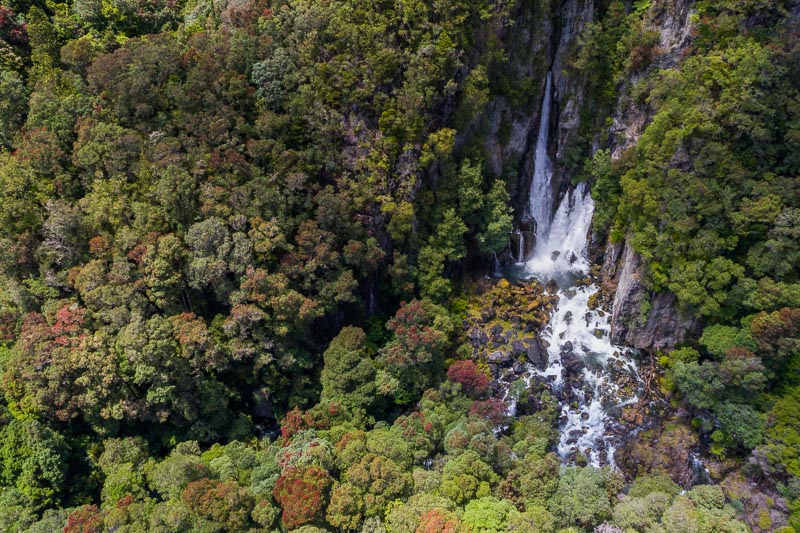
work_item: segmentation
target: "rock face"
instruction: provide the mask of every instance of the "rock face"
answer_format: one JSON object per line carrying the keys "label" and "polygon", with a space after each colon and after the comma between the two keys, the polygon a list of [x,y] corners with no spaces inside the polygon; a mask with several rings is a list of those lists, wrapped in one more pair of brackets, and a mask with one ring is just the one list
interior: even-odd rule
{"label": "rock face", "polygon": [[[640,349],[658,350],[672,347],[699,333],[702,324],[695,318],[682,316],[677,309],[675,296],[668,292],[650,293],[642,282],[644,272],[641,259],[627,243],[607,243],[601,275],[605,290],[614,294],[611,325],[611,342],[625,344]],[[689,0],[678,0],[666,4],[645,24],[646,28],[659,33],[659,51],[651,68],[673,68],[685,49],[692,43],[691,6]],[[633,87],[646,72],[625,81],[614,115],[611,130],[612,146],[611,155],[615,160],[636,143],[647,125],[652,120],[653,110],[642,106],[627,96],[627,87]],[[644,317],[643,312],[647,307],[649,311]]]}
{"label": "rock face", "polygon": [[[671,348],[683,342],[691,336],[698,334],[701,327],[700,321],[691,317],[684,317],[678,310],[675,296],[667,292],[660,292],[651,295],[642,282],[643,268],[640,257],[636,254],[631,246],[626,244],[619,264],[604,271],[618,273],[607,287],[615,282],[616,288],[612,309],[611,330],[611,341],[617,344],[625,344],[638,349],[658,350]],[[643,317],[643,309],[647,307],[644,302],[649,302],[649,313]]]}
{"label": "rock face", "polygon": [[610,130],[612,142],[612,158],[617,159],[626,150],[636,144],[642,133],[653,117],[653,109],[640,105],[637,101],[629,96],[629,88],[637,84],[653,69],[668,69],[674,67],[685,49],[691,44],[692,32],[691,16],[693,12],[688,0],[676,0],[665,4],[652,19],[645,21],[645,29],[658,32],[659,36],[658,54],[654,57],[652,66],[645,71],[634,75],[625,81],[619,93],[621,95],[612,118],[613,122]]}

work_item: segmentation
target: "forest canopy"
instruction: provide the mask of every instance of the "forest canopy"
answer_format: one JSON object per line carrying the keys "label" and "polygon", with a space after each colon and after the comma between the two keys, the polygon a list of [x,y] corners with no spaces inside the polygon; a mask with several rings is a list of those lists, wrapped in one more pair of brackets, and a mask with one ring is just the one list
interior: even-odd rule
{"label": "forest canopy", "polygon": [[[650,68],[658,52],[651,21],[665,2],[596,1],[596,19],[580,31],[565,69],[587,89],[570,164],[590,183],[595,200],[594,243],[627,241],[645,262],[647,291],[674,293],[681,311],[703,321],[697,338],[660,357],[660,387],[693,428],[663,425],[657,438],[684,448],[699,447],[721,465],[723,484],[679,487],[662,466],[627,477],[614,468],[563,464],[555,449],[560,412],[548,391],[515,384],[509,390],[520,416],[510,419],[485,361],[471,359],[463,330],[475,284],[508,249],[523,183],[519,161],[493,171],[486,136],[510,137],[508,124],[490,124],[487,110],[507,103],[532,116],[538,110],[546,50],[530,69],[518,66],[519,42],[536,25],[563,26],[560,1],[420,0],[222,0],[4,0],[0,7],[0,452],[0,531],[352,531],[377,532],[767,531],[800,526],[800,375],[800,95],[800,53],[797,6],[789,2],[693,2],[692,45],[673,68]],[[628,97],[653,113],[637,144],[612,160],[607,125],[619,100]],[[745,478],[776,498],[747,499]]]}

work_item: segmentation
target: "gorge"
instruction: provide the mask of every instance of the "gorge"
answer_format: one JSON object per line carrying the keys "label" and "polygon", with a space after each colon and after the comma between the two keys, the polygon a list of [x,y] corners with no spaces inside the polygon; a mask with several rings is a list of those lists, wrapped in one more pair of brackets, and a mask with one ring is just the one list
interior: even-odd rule
{"label": "gorge", "polygon": [[0,532],[40,532],[467,533],[792,532],[800,522],[800,0],[3,0],[0,4],[0,466]]}
{"label": "gorge", "polygon": [[[615,423],[608,412],[619,415],[623,406],[636,402],[639,378],[631,349],[610,343],[610,315],[594,306],[590,308],[589,301],[600,289],[589,276],[591,266],[587,253],[594,204],[584,182],[570,189],[559,199],[556,191],[552,191],[552,171],[548,153],[550,113],[552,98],[552,74],[548,72],[541,106],[527,216],[535,221],[533,236],[535,241],[531,256],[515,265],[519,276],[535,278],[556,291],[557,304],[540,336],[549,356],[543,371],[529,363],[528,370],[534,379],[543,379],[557,399],[560,410],[558,452],[563,461],[573,461],[579,453],[591,465],[614,464],[614,452],[622,436],[607,434],[607,428]],[[558,200],[557,209],[553,210],[552,199]],[[623,390],[618,383],[627,383],[627,390]]]}

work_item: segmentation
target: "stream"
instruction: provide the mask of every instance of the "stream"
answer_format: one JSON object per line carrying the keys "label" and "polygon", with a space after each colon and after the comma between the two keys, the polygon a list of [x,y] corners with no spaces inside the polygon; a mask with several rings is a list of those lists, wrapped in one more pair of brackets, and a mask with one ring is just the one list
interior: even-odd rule
{"label": "stream", "polygon": [[531,257],[515,265],[519,277],[537,279],[551,287],[557,286],[558,303],[541,335],[547,347],[548,365],[543,371],[529,364],[530,379],[543,380],[559,402],[560,416],[558,452],[565,463],[576,462],[581,455],[593,466],[614,465],[614,452],[626,435],[616,420],[624,406],[637,402],[642,385],[635,360],[636,350],[610,343],[610,315],[592,304],[591,298],[600,289],[589,277],[591,264],[587,256],[588,238],[595,204],[584,182],[568,190],[553,213],[552,168],[547,151],[552,93],[552,74],[547,75],[539,131],[535,148],[534,171],[530,192],[529,213],[535,221],[535,245]]}

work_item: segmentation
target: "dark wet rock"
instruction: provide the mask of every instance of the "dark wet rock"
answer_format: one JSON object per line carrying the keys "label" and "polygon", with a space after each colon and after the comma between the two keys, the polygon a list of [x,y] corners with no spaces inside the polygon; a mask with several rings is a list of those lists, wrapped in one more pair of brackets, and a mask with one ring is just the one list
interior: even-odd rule
{"label": "dark wet rock", "polygon": [[275,413],[273,405],[269,397],[269,392],[265,389],[260,389],[253,393],[252,414],[259,419],[275,419]]}
{"label": "dark wet rock", "polygon": [[489,342],[489,338],[487,334],[481,329],[477,327],[473,327],[473,328],[468,335],[468,337],[474,347],[483,347]]}
{"label": "dark wet rock", "polygon": [[491,335],[495,337],[500,335],[503,331],[503,327],[500,324],[496,324],[490,328],[490,331]]}
{"label": "dark wet rock", "polygon": [[490,306],[491,307],[486,307],[482,309],[481,310],[481,316],[484,322],[487,322],[491,320],[496,317],[496,312],[494,308]]}
{"label": "dark wet rock", "polygon": [[524,364],[518,361],[514,363],[513,368],[514,372],[519,375],[523,374],[526,372],[526,368]]}
{"label": "dark wet rock", "polygon": [[488,355],[488,360],[490,364],[495,364],[500,365],[508,363],[511,359],[510,355],[506,351],[498,350]]}
{"label": "dark wet rock", "polygon": [[545,287],[547,291],[548,292],[554,294],[557,292],[559,287],[557,281],[554,279],[550,279],[552,280],[548,281]]}
{"label": "dark wet rock", "polygon": [[564,320],[567,325],[571,324],[573,319],[573,315],[571,311],[567,311],[564,316]]}
{"label": "dark wet rock", "polygon": [[527,349],[523,342],[517,340],[512,342],[511,347],[513,356],[518,357],[527,354]]}
{"label": "dark wet rock", "polygon": [[583,359],[577,354],[571,351],[561,351],[561,362],[568,375],[576,376],[581,373],[585,366]]}
{"label": "dark wet rock", "polygon": [[528,345],[526,351],[526,355],[529,361],[540,370],[544,370],[547,366],[549,358],[546,347],[542,341],[534,340],[534,342]]}

